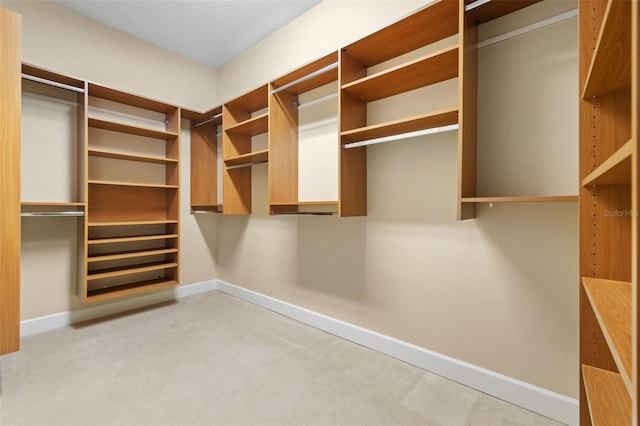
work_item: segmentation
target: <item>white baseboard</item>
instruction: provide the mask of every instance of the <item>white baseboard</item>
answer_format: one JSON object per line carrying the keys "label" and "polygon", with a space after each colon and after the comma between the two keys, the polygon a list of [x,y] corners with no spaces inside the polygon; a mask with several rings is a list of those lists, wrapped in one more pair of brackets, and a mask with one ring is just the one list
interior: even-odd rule
{"label": "white baseboard", "polygon": [[211,280],[198,283],[178,286],[169,289],[122,300],[104,303],[72,311],[67,311],[27,320],[21,321],[20,334],[23,337],[75,324],[152,305],[209,291],[216,289],[216,280]]}
{"label": "white baseboard", "polygon": [[403,361],[493,396],[569,425],[577,425],[579,421],[579,408],[577,400],[483,368],[417,346],[310,310],[284,301],[219,280],[213,280],[176,287],[170,292],[164,291],[129,299],[87,307],[79,310],[62,312],[21,322],[21,337],[43,332],[167,301],[213,290],[217,290],[270,310],[335,335]]}
{"label": "white baseboard", "polygon": [[530,384],[408,343],[289,303],[216,279],[216,288],[220,291],[294,319],[301,322],[385,354],[511,403],[569,425],[577,425],[579,421],[579,406],[577,400]]}

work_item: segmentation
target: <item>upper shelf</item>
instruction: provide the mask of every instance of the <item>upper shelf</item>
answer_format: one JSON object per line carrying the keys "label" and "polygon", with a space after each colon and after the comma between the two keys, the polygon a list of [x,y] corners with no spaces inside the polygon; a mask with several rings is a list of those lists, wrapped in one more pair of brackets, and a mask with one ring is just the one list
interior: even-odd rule
{"label": "upper shelf", "polygon": [[412,14],[344,48],[344,52],[366,67],[372,66],[417,49],[458,33],[458,1],[441,0],[435,2]]}
{"label": "upper shelf", "polygon": [[631,82],[631,0],[609,0],[601,27],[600,32],[583,92],[583,100],[591,97],[630,90]]}
{"label": "upper shelf", "polygon": [[632,390],[631,376],[632,368],[632,342],[631,283],[626,282],[583,277],[583,286],[617,366],[623,381],[630,393]]}
{"label": "upper shelf", "polygon": [[85,81],[66,76],[60,74],[27,64],[23,63],[22,66],[22,74],[24,78],[48,84],[52,84],[58,87],[65,88],[78,92],[84,92],[85,88]]}
{"label": "upper shelf", "polygon": [[458,123],[458,112],[457,108],[453,108],[430,113],[385,123],[381,124],[368,126],[356,129],[341,132],[341,136],[353,142],[368,140],[433,128],[445,126]]}
{"label": "upper shelf", "polygon": [[631,184],[631,159],[633,147],[631,139],[606,160],[602,164],[589,174],[582,182],[582,186],[599,185]]}
{"label": "upper shelf", "polygon": [[226,132],[248,136],[253,136],[268,132],[268,113],[263,114],[239,123],[225,130]]}
{"label": "upper shelf", "polygon": [[174,164],[178,163],[178,160],[169,158],[150,156],[145,156],[125,153],[92,148],[88,148],[88,156],[133,161],[162,164]]}
{"label": "upper shelf", "polygon": [[494,0],[490,1],[480,0],[465,0],[466,13],[465,11],[466,18],[477,25],[480,24],[485,23],[542,1],[543,0],[511,0],[507,1],[501,0]]}
{"label": "upper shelf", "polygon": [[306,92],[337,80],[338,78],[338,53],[334,52],[326,56],[301,67],[291,72],[284,76],[272,81],[273,90],[279,89],[298,94]]}
{"label": "upper shelf", "polygon": [[135,95],[119,91],[91,83],[88,86],[90,96],[108,100],[119,103],[144,109],[162,113],[170,113],[175,111],[178,109],[174,106],[157,101],[145,98]]}
{"label": "upper shelf", "polygon": [[257,111],[266,108],[268,105],[268,85],[263,85],[226,103],[225,106],[245,111]]}
{"label": "upper shelf", "polygon": [[94,118],[88,118],[88,123],[89,127],[98,128],[123,133],[152,138],[167,140],[177,138],[178,134],[177,133],[158,130],[150,128],[136,126]]}
{"label": "upper shelf", "polygon": [[353,95],[365,102],[369,102],[395,95],[450,79],[458,76],[458,46],[453,46],[381,72],[360,79],[342,86],[343,91]]}

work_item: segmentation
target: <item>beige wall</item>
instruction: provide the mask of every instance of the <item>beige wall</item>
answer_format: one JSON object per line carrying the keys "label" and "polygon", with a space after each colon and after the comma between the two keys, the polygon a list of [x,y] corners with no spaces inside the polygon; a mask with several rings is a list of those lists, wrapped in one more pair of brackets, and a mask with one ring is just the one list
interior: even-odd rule
{"label": "beige wall", "polygon": [[[266,166],[254,167],[254,216],[203,216],[196,219],[188,214],[188,142],[182,140],[182,282],[186,284],[216,277],[572,397],[577,397],[578,334],[577,291],[577,205],[573,203],[479,205],[477,220],[456,222],[456,133],[446,134],[369,147],[368,178],[369,216],[361,218],[307,217],[266,217]],[[326,1],[218,70],[210,70],[44,2],[5,2],[1,4],[24,15],[24,61],[194,109],[205,109],[247,91],[306,62],[339,48],[411,12],[426,1]],[[543,140],[522,133],[515,142],[509,131],[493,142],[491,128],[523,115],[517,108],[503,108],[497,118],[487,117],[488,147],[479,157],[481,171],[500,171],[503,175],[480,174],[480,189],[490,191],[512,191],[502,184],[518,177],[518,172],[504,167],[510,160],[499,157],[501,143],[511,143],[509,150],[517,159],[537,157],[517,147],[538,146],[543,168],[533,172],[523,191],[576,192],[577,133],[571,131],[578,107],[571,100],[561,102],[566,120],[547,129],[546,135],[561,135]],[[72,268],[65,254],[74,250],[62,218],[23,227],[23,320],[79,307],[70,293]],[[549,44],[558,33],[568,41],[557,49],[576,49],[577,25],[574,18],[543,36]],[[576,84],[577,60],[570,53],[554,59],[563,66],[569,86]],[[445,85],[407,100],[412,105],[429,96],[455,99],[455,85]],[[566,160],[561,170],[544,169],[545,151],[554,146],[554,155]],[[523,114],[543,114],[551,105],[539,98],[527,108]],[[393,114],[400,106],[392,102],[375,106],[372,115]],[[517,79],[500,89],[508,92],[522,84]],[[575,3],[555,1],[557,8],[575,7]],[[550,189],[542,174],[558,182]]]}
{"label": "beige wall", "polygon": [[[23,18],[23,61],[45,68],[191,109],[206,110],[215,104],[217,71],[68,11],[49,2],[35,1],[22,2],[3,1],[1,6],[19,12]],[[76,277],[76,218],[23,218],[21,273],[21,318],[25,320],[84,307],[75,295]],[[22,192],[24,201],[72,201],[76,183],[75,170],[75,109],[71,106],[42,100],[26,94],[23,100],[23,125]],[[216,222],[213,216],[195,217],[189,213],[189,132],[184,130],[188,124],[184,121],[181,143],[181,235],[180,284],[190,284],[215,279],[217,274],[215,260]],[[103,303],[102,313],[154,303],[173,298],[173,290],[166,290],[144,297]]]}
{"label": "beige wall", "polygon": [[[456,222],[457,164],[456,132],[368,147],[368,217],[358,218],[310,217],[266,217],[266,166],[253,166],[254,215],[243,217],[222,216],[218,222],[218,278],[572,397],[577,397],[578,333],[577,203],[479,205],[477,220]],[[483,195],[577,194],[577,19],[564,22],[481,50],[482,116],[479,145],[479,188]],[[224,101],[344,45],[411,12],[425,2],[364,1],[352,2],[327,0],[219,70],[219,101]],[[456,101],[455,81],[411,96],[374,105],[369,114],[370,120],[389,119],[417,105],[443,109]],[[489,36],[577,6],[575,2],[557,1],[535,7],[530,16],[516,16],[481,31]],[[534,67],[500,62],[520,49],[539,49],[540,44],[550,52]],[[553,84],[552,92],[532,93],[530,80]]]}

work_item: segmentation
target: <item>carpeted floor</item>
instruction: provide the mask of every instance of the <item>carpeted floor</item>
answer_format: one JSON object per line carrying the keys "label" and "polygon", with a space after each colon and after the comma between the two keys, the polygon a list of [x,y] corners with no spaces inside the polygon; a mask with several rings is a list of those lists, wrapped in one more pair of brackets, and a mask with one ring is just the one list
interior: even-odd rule
{"label": "carpeted floor", "polygon": [[221,293],[214,291],[125,315],[23,338],[21,352],[0,357],[1,400],[0,405],[0,425],[451,425],[556,425],[551,420],[442,378],[412,366]]}

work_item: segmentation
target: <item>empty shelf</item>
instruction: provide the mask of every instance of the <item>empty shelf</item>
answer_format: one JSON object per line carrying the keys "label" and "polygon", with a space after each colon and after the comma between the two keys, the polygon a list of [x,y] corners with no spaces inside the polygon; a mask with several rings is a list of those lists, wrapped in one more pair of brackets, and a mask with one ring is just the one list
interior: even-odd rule
{"label": "empty shelf", "polygon": [[631,184],[631,159],[633,147],[631,139],[592,172],[582,181],[583,186],[598,185],[627,184]]}
{"label": "empty shelf", "polygon": [[631,399],[619,374],[618,373],[582,364],[582,372],[592,425],[631,425]]}
{"label": "empty shelf", "polygon": [[632,353],[631,344],[632,321],[631,306],[631,283],[626,282],[584,277],[582,280],[585,291],[618,368],[623,381],[631,392]]}

